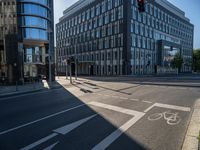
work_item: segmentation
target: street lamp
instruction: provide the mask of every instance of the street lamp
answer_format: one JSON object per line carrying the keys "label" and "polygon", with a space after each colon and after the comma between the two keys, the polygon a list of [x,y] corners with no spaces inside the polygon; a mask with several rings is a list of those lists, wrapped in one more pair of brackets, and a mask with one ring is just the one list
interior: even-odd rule
{"label": "street lamp", "polygon": [[77,80],[77,66],[78,68],[77,63],[77,50],[75,45],[75,80]]}
{"label": "street lamp", "polygon": [[68,62],[67,56],[64,60],[66,67],[66,79],[68,79],[68,64],[67,60]]}
{"label": "street lamp", "polygon": [[49,44],[48,53],[48,57],[49,67],[48,65],[49,69],[49,82],[51,85],[52,79],[52,75],[51,72],[52,74],[51,65],[51,50],[52,52],[51,47],[51,42],[50,44],[51,40],[51,33],[54,31],[52,31],[50,26],[51,26],[50,24],[49,29],[48,31],[47,29],[47,33],[49,33]]}

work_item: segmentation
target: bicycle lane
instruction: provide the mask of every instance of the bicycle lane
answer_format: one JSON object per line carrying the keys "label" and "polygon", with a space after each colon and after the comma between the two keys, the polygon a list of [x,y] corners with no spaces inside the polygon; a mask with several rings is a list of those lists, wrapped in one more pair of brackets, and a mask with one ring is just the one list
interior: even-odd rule
{"label": "bicycle lane", "polygon": [[[186,107],[174,106],[176,105],[169,105],[156,103],[144,111],[146,113],[144,117],[139,120],[136,124],[127,130],[125,134],[129,136],[132,140],[133,139],[142,145],[147,149],[156,150],[160,149],[167,150],[176,150],[181,149],[184,139],[186,131],[189,121],[191,111],[190,108]],[[122,135],[122,136],[109,146],[108,149],[123,149],[125,148],[127,150],[132,149],[131,142],[130,144],[128,140],[126,140],[126,136]]]}

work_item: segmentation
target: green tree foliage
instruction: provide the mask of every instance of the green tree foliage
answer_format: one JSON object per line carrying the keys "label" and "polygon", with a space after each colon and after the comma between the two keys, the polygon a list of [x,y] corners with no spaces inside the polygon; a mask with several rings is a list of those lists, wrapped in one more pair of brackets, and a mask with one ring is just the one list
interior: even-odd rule
{"label": "green tree foliage", "polygon": [[174,58],[171,62],[171,66],[174,68],[178,68],[179,73],[180,72],[182,67],[183,61],[183,60],[182,56],[178,53],[177,53]]}
{"label": "green tree foliage", "polygon": [[196,73],[196,71],[200,71],[200,49],[197,49],[193,51],[193,69]]}

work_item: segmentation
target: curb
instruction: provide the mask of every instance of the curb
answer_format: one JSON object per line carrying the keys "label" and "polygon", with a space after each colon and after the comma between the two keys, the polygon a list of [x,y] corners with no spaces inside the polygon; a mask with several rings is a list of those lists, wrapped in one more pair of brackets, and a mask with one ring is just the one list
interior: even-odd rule
{"label": "curb", "polygon": [[197,138],[199,136],[200,126],[200,99],[199,99],[195,102],[194,109],[190,123],[188,127],[187,131],[183,145],[182,150],[198,150],[199,146],[199,142]]}
{"label": "curb", "polygon": [[56,89],[62,88],[62,86],[58,86],[54,87],[49,88],[51,89],[47,89],[41,88],[43,89],[37,89],[23,92],[11,92],[13,93],[4,94],[0,95],[0,98],[5,98],[15,96],[27,94],[41,92],[42,91],[46,91]]}

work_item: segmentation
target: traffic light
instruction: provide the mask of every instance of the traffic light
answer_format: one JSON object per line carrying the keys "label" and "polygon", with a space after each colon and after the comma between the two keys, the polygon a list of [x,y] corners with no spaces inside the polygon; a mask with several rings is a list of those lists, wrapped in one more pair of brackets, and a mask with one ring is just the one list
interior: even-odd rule
{"label": "traffic light", "polygon": [[138,6],[138,10],[140,13],[145,12],[145,0],[137,0]]}

